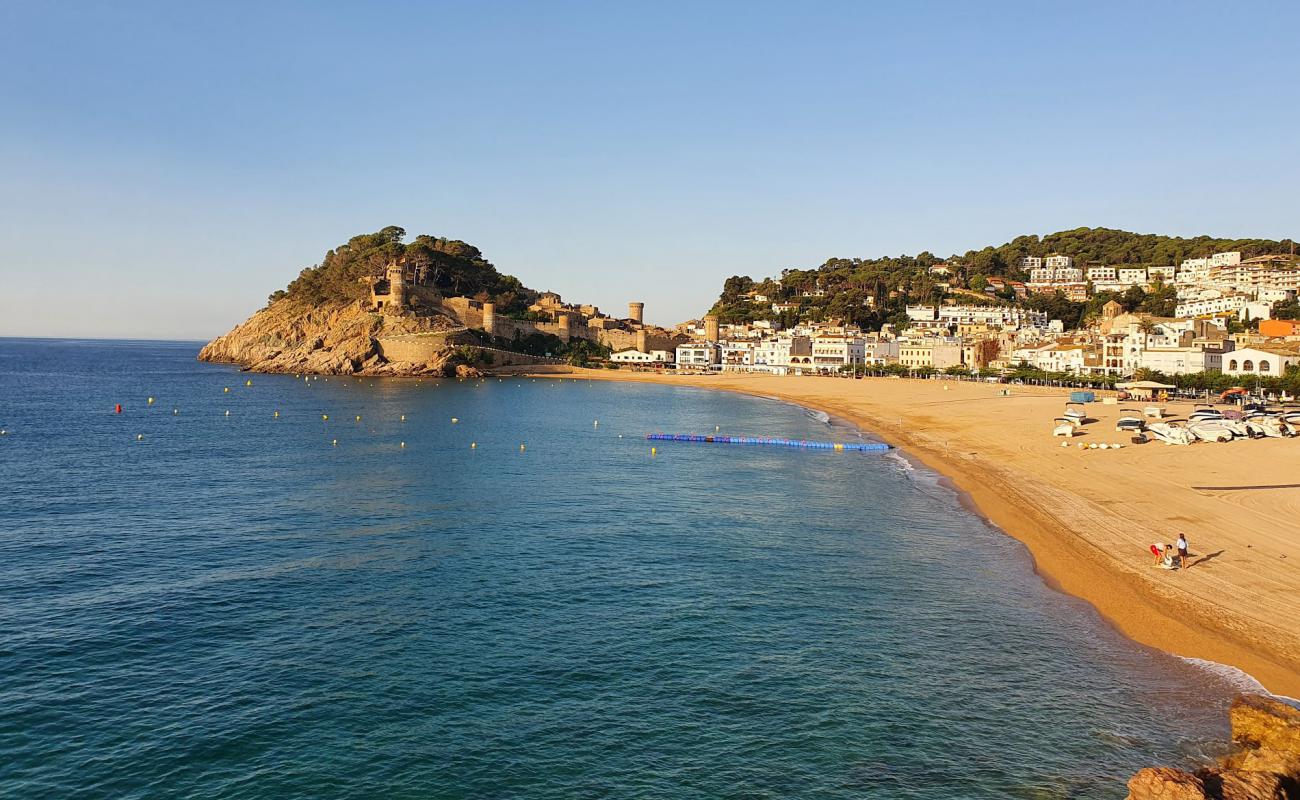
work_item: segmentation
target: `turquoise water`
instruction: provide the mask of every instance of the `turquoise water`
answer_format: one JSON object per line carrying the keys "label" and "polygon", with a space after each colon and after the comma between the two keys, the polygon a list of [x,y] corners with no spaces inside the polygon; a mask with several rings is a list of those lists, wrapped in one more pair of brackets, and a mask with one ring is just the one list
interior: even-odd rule
{"label": "turquoise water", "polygon": [[0,649],[0,796],[103,798],[1117,798],[1136,767],[1194,761],[1224,738],[1229,680],[1122,639],[1084,605],[1043,586],[1022,546],[973,517],[934,476],[893,455],[662,443],[652,458],[645,432],[671,431],[847,440],[856,435],[781,402],[683,388],[551,381],[387,381],[251,376],[194,361],[194,344],[0,340]]}

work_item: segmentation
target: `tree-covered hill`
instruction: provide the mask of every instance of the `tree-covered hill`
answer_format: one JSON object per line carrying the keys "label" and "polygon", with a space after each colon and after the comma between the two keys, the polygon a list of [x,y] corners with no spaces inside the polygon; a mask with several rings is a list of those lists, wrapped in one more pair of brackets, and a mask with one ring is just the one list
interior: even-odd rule
{"label": "tree-covered hill", "polygon": [[445,294],[470,296],[494,300],[501,314],[519,313],[532,302],[538,293],[526,287],[515,277],[499,273],[477,248],[465,242],[421,234],[405,244],[406,230],[396,226],[388,226],[377,232],[354,236],[348,242],[328,251],[318,265],[305,268],[287,288],[270,295],[271,302],[284,298],[295,299],[314,305],[351,302],[367,297],[368,289],[361,279],[368,276],[382,277],[387,263],[403,257],[413,266],[424,266],[430,284]]}
{"label": "tree-covered hill", "polygon": [[[1183,238],[1099,228],[1080,228],[1041,236],[1025,235],[1006,243],[943,258],[926,251],[914,256],[867,258],[831,258],[815,269],[784,269],[778,278],[756,279],[737,275],[725,280],[722,293],[710,312],[731,323],[765,319],[779,320],[787,326],[799,320],[845,320],[873,330],[888,321],[905,324],[904,307],[910,303],[935,303],[955,291],[960,302],[1014,302],[1011,294],[988,298],[983,291],[989,276],[1020,280],[1028,278],[1019,268],[1022,257],[1061,254],[1073,257],[1077,266],[1164,266],[1222,251],[1240,251],[1243,258],[1272,253],[1290,253],[1292,240],[1230,239],[1203,236]],[[1088,304],[1070,303],[1062,297],[1035,296],[1024,301],[1070,323],[1084,318],[1112,295],[1100,295]],[[1172,293],[1158,286],[1152,298],[1140,290],[1117,297],[1127,307],[1159,314],[1172,312]],[[771,303],[798,304],[798,308],[774,311]],[[769,299],[758,303],[748,297],[756,293]],[[948,271],[930,269],[942,263]]]}

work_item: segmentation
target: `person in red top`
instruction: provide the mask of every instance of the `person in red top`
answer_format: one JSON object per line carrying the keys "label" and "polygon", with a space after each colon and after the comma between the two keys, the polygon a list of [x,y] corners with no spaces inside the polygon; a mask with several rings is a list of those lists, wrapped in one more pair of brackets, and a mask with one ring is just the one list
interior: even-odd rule
{"label": "person in red top", "polygon": [[1165,544],[1156,542],[1150,545],[1150,550],[1153,554],[1154,558],[1153,566],[1160,566],[1164,556]]}

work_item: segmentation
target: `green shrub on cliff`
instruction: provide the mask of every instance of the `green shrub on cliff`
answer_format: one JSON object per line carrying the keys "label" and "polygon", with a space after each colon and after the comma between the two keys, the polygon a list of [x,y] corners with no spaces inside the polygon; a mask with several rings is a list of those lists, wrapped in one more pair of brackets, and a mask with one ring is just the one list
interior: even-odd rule
{"label": "green shrub on cliff", "polygon": [[525,287],[516,277],[499,273],[477,248],[463,241],[421,234],[405,244],[406,230],[397,226],[388,226],[377,232],[352,237],[348,242],[328,251],[320,264],[304,269],[285,291],[274,293],[269,300],[288,298],[312,304],[345,303],[364,299],[369,292],[362,279],[369,276],[382,277],[387,264],[404,257],[409,265],[424,270],[427,283],[447,295],[473,296],[497,302],[498,313],[508,314],[526,308],[536,296],[536,292]]}

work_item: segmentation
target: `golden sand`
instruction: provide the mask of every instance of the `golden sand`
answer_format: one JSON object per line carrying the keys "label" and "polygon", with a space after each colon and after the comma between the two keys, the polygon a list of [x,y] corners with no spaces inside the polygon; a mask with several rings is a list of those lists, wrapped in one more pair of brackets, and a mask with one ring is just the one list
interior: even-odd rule
{"label": "golden sand", "polygon": [[[1087,405],[1089,422],[1065,449],[1051,433],[1053,419],[1063,413],[1067,390],[952,381],[746,375],[679,376],[623,371],[579,370],[582,378],[643,381],[736,391],[781,399],[849,419],[947,477],[970,497],[980,514],[1029,547],[1038,571],[1052,586],[1086,600],[1130,638],[1174,654],[1228,664],[1247,671],[1274,693],[1300,697],[1300,440],[1275,439],[1169,446],[1156,442],[1135,446],[1113,427],[1120,408],[1144,404]],[[1192,555],[1188,569],[1174,572],[1154,567],[1148,547],[1154,542],[1173,543],[1180,531],[1188,537]],[[1124,443],[1123,449],[1078,450],[1077,442]],[[1191,404],[1167,404],[1172,417],[1186,417]]]}

